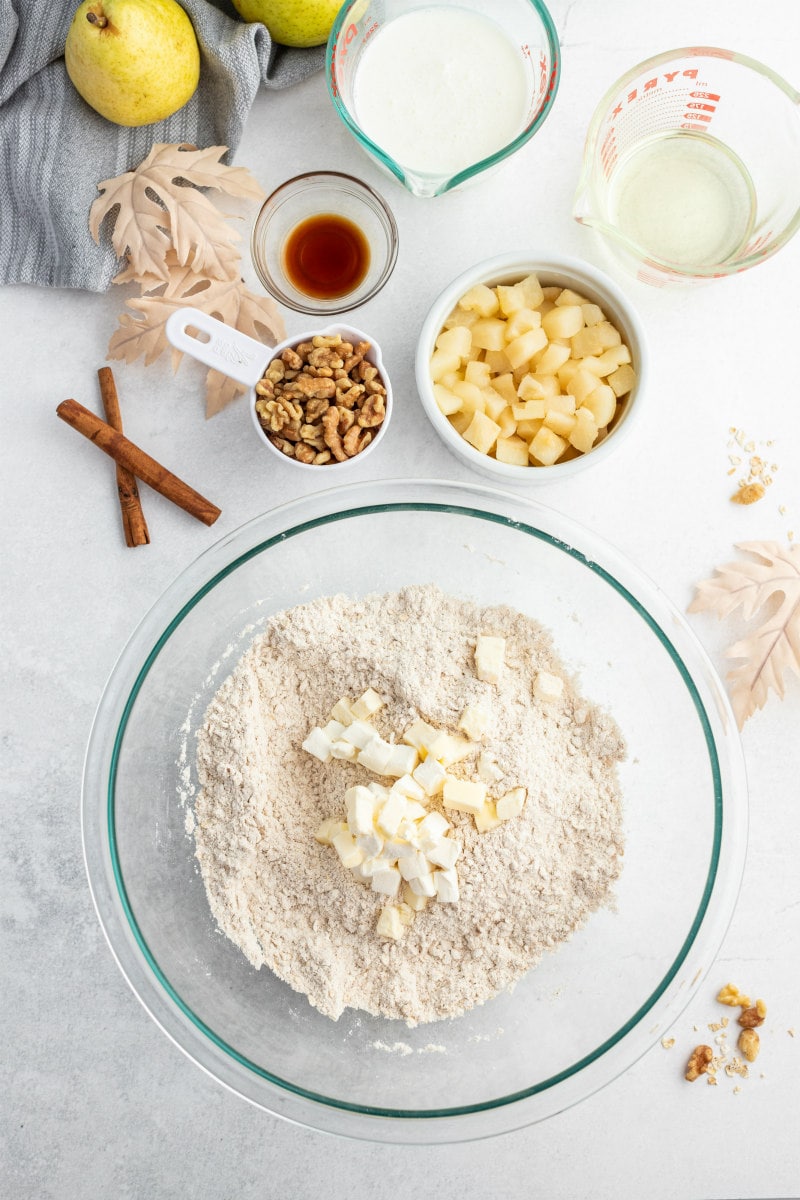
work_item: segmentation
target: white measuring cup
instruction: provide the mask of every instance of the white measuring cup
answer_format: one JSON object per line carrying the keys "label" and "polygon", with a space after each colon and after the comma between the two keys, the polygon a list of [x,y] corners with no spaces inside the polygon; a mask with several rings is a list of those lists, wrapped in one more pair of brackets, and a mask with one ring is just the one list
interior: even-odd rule
{"label": "white measuring cup", "polygon": [[596,109],[587,135],[582,173],[572,215],[607,239],[610,248],[641,280],[654,284],[699,282],[743,271],[776,253],[793,235],[800,224],[800,93],[763,64],[733,51],[697,46],[663,53],[634,67],[608,90]]}
{"label": "white measuring cup", "polygon": [[[251,422],[261,445],[282,461],[293,467],[318,471],[322,464],[327,472],[340,470],[362,462],[382,440],[389,422],[393,406],[392,391],[379,346],[365,333],[351,325],[337,324],[295,335],[274,346],[267,346],[194,307],[183,307],[172,313],[166,322],[165,331],[170,344],[176,349],[248,387],[247,401]],[[261,380],[270,362],[288,348],[292,348],[319,335],[324,336],[338,336],[354,345],[360,342],[370,343],[365,358],[377,368],[386,391],[384,420],[368,445],[356,455],[341,462],[333,460],[325,464],[304,463],[283,453],[269,440],[257,414],[255,385]]]}

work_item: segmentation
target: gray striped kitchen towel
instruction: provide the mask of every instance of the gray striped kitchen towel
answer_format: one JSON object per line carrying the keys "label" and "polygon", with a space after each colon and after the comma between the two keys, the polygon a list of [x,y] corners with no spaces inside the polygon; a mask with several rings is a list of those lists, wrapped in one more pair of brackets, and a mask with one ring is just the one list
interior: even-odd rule
{"label": "gray striped kitchen towel", "polygon": [[21,283],[104,291],[119,267],[110,245],[96,246],[88,231],[88,213],[99,181],[137,167],[155,142],[190,143],[200,147],[222,144],[229,146],[231,160],[258,87],[280,88],[297,82],[323,66],[324,49],[294,50],[274,44],[264,25],[243,23],[228,0],[180,0],[195,28],[202,57],[200,85],[190,102],[170,118],[147,126],[128,128],[111,124],[92,110],[75,91],[66,73],[63,56],[65,37],[79,0],[0,0],[0,284]]}

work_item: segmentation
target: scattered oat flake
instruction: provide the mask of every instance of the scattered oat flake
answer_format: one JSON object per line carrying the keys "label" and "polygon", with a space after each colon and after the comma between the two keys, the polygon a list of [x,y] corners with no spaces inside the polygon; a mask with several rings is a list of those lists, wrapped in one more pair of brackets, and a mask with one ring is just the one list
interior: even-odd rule
{"label": "scattered oat flake", "polygon": [[661,1044],[663,1048],[668,1049],[673,1047],[675,1043],[675,1037],[665,1037],[661,1039]]}
{"label": "scattered oat flake", "polygon": [[733,1090],[733,1094],[738,1094],[742,1092],[741,1086],[737,1085]]}
{"label": "scattered oat flake", "polygon": [[707,1074],[707,1084],[710,1086],[717,1086],[717,1080],[716,1076],[712,1074]]}
{"label": "scattered oat flake", "polygon": [[794,1028],[791,1028],[787,1030],[787,1031],[790,1037],[794,1038],[795,1036],[795,1032]]}

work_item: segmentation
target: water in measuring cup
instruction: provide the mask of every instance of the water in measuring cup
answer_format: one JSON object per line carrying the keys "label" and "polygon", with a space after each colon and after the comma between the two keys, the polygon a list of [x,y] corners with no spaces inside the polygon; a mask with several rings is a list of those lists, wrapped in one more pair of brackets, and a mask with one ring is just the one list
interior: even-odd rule
{"label": "water in measuring cup", "polygon": [[366,44],[354,78],[353,103],[356,118],[365,135],[408,171],[446,176],[456,174],[508,145],[526,127],[529,88],[522,56],[505,32],[487,16],[455,6],[414,9],[389,22]]}
{"label": "water in measuring cup", "polygon": [[651,256],[685,266],[719,266],[736,255],[747,242],[755,222],[756,200],[753,183],[742,161],[719,141],[704,134],[687,131],[662,132],[637,145],[618,162],[609,183],[609,213],[612,224]]}

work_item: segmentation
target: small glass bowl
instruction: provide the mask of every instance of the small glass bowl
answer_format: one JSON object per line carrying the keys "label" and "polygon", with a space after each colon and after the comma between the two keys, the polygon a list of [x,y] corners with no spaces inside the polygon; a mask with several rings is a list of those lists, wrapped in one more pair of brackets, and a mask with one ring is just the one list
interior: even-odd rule
{"label": "small glass bowl", "polygon": [[[251,256],[258,277],[265,289],[280,303],[296,311],[309,314],[329,314],[345,312],[364,304],[382,289],[393,271],[398,251],[398,230],[393,214],[379,194],[356,178],[337,172],[308,172],[292,178],[273,191],[263,205],[256,220],[251,237]],[[353,289],[342,295],[330,298],[317,298],[298,289],[287,276],[284,264],[284,249],[287,237],[302,222],[311,217],[333,213],[350,221],[361,230],[369,246],[370,258],[364,278]]]}

